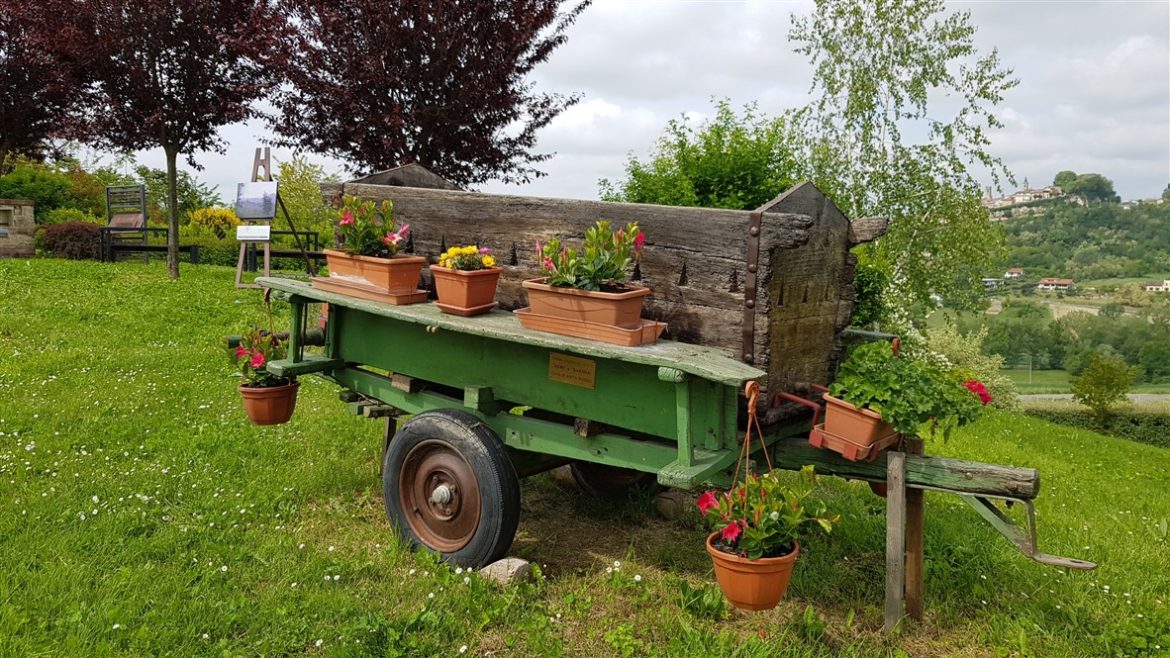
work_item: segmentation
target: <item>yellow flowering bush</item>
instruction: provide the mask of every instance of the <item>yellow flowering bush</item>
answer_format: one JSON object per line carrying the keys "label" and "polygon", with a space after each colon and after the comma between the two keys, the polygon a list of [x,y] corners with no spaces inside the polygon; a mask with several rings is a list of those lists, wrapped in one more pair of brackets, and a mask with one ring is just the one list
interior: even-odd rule
{"label": "yellow flowering bush", "polygon": [[475,245],[451,247],[440,255],[438,266],[450,269],[468,271],[489,269],[496,267],[496,261],[487,247],[481,248]]}
{"label": "yellow flowering bush", "polygon": [[191,224],[211,232],[219,239],[224,239],[235,227],[239,226],[241,222],[232,209],[215,207],[208,207],[195,210],[190,217]]}

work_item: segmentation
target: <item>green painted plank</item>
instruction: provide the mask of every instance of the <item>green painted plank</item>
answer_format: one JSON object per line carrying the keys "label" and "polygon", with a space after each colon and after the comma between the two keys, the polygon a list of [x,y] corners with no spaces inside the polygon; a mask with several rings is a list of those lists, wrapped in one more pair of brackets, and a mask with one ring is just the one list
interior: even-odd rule
{"label": "green painted plank", "polygon": [[278,377],[289,377],[331,370],[346,366],[344,361],[316,355],[305,355],[298,361],[287,359],[272,361],[267,364],[267,370],[272,374]]}
{"label": "green painted plank", "polygon": [[496,311],[470,319],[442,313],[431,303],[397,306],[364,300],[312,288],[309,283],[269,277],[255,279],[259,285],[311,301],[317,301],[362,311],[374,315],[437,328],[592,357],[623,360],[647,365],[673,367],[700,378],[734,386],[741,386],[748,381],[765,376],[765,372],[729,357],[720,350],[673,341],[661,341],[648,346],[627,347],[530,330],[522,327],[511,312]]}

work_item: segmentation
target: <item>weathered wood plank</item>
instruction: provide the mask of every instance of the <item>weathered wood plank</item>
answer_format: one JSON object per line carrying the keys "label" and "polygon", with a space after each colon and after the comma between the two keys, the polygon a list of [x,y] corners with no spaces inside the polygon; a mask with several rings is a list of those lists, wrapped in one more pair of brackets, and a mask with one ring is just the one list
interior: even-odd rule
{"label": "weathered wood plank", "polygon": [[884,611],[884,629],[888,631],[893,630],[902,619],[904,608],[905,561],[906,485],[905,454],[900,452],[890,452],[887,467],[887,510],[886,547],[886,589]]}
{"label": "weathered wood plank", "polygon": [[[922,621],[924,610],[924,591],[925,585],[924,562],[924,490],[909,487],[906,491],[905,602],[906,615],[917,621]],[[911,437],[904,440],[904,450],[907,455],[923,455],[923,439]]]}
{"label": "weathered wood plank", "polygon": [[[939,457],[907,455],[905,459],[907,483],[909,487],[942,489],[954,492],[1012,497],[1024,500],[1036,498],[1040,490],[1039,474],[1035,469],[1006,466]],[[780,443],[775,453],[774,463],[779,467],[795,470],[806,464],[813,464],[818,472],[847,478],[880,481],[885,479],[888,453],[883,453],[872,463],[846,461],[835,453],[810,446],[805,438],[790,438]]]}

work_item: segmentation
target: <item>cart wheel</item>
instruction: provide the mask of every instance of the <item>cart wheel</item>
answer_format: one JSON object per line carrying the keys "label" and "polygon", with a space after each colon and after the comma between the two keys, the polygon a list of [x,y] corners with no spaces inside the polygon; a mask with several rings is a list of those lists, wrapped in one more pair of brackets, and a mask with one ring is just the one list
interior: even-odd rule
{"label": "cart wheel", "polygon": [[570,466],[573,477],[581,489],[596,497],[612,501],[623,501],[628,499],[631,493],[638,492],[656,493],[664,489],[658,482],[656,474],[621,468],[590,462],[574,462]]}
{"label": "cart wheel", "polygon": [[493,430],[473,415],[458,410],[444,409],[425,412],[414,417],[394,435],[384,456],[383,491],[387,516],[399,535],[414,548],[421,546],[441,553],[446,561],[469,567],[481,567],[502,557],[512,543],[518,523],[520,510],[519,480],[500,439]]}

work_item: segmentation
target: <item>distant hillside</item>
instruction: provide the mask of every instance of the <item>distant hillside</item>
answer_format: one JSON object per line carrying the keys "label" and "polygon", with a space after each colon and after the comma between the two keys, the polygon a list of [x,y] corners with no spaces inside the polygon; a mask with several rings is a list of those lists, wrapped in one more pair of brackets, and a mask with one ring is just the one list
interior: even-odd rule
{"label": "distant hillside", "polygon": [[1062,201],[1053,201],[1031,214],[1010,218],[1003,222],[1006,231],[1007,255],[1002,264],[1004,268],[1023,267],[1029,275],[1068,277],[1077,280],[1146,276],[1152,273],[1170,271],[1170,203],[1147,203],[1131,205],[1101,204],[1084,207]]}

